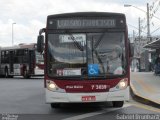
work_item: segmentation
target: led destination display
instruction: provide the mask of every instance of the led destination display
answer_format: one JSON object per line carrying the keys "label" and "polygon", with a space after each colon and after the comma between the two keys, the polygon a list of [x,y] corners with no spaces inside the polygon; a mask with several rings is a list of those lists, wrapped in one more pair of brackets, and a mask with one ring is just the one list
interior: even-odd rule
{"label": "led destination display", "polygon": [[64,19],[62,20],[57,20],[57,27],[58,29],[73,28],[112,28],[116,26],[116,22],[115,19]]}

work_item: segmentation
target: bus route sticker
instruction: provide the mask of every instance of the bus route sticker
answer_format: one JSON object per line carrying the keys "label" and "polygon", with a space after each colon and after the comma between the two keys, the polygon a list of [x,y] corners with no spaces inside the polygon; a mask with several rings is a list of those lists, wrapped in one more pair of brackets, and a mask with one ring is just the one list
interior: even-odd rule
{"label": "bus route sticker", "polygon": [[91,76],[98,76],[99,74],[99,68],[98,64],[89,64],[88,67],[88,75]]}

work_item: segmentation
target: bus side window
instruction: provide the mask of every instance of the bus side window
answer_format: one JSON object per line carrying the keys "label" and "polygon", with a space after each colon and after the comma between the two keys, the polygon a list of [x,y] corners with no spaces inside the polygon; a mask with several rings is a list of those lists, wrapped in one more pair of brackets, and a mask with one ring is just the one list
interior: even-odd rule
{"label": "bus side window", "polygon": [[4,63],[5,59],[4,61],[4,51],[2,51],[1,56],[2,61],[0,62]]}

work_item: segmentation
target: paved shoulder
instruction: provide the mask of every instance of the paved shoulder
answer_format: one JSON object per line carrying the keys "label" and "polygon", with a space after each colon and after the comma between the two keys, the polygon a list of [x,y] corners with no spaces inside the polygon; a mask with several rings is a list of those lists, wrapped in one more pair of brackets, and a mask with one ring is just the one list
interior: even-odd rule
{"label": "paved shoulder", "polygon": [[159,88],[160,82],[160,76],[156,76],[151,72],[134,72],[132,73],[131,74],[131,87],[135,95],[136,95],[142,98],[146,99],[155,103],[160,104],[160,86]]}

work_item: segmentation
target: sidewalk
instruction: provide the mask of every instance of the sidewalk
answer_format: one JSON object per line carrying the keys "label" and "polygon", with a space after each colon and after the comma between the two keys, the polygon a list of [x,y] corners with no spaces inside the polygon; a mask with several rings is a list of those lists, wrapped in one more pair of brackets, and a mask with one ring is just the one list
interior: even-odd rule
{"label": "sidewalk", "polygon": [[134,94],[139,97],[143,98],[157,104],[160,104],[160,76],[155,76],[153,72],[131,72],[131,88]]}

